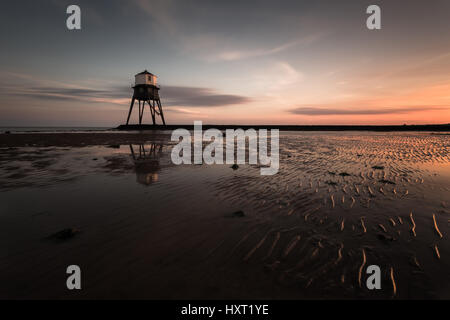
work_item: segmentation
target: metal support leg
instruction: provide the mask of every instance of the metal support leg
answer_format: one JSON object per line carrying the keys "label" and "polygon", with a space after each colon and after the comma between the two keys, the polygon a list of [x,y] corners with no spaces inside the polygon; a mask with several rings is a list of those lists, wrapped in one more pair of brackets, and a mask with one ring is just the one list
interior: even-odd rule
{"label": "metal support leg", "polygon": [[150,107],[151,113],[153,124],[154,125],[156,124],[155,117],[155,111],[154,100],[152,105],[150,100],[149,99],[148,103]]}
{"label": "metal support leg", "polygon": [[140,126],[142,123],[142,119],[145,105],[145,101],[142,101],[142,107],[140,102],[139,100],[140,111],[139,114],[139,122]]}
{"label": "metal support leg", "polygon": [[165,121],[162,109],[162,106],[160,101],[158,98],[157,102],[159,110],[160,115],[163,123],[163,125],[165,125]]}
{"label": "metal support leg", "polygon": [[130,105],[130,107],[127,119],[126,125],[128,125],[131,114],[133,107],[135,99],[133,95],[133,97]]}

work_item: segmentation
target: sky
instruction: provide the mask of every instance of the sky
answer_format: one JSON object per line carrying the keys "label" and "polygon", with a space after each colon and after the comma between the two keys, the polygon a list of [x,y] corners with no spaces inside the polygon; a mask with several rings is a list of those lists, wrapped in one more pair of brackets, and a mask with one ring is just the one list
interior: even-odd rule
{"label": "sky", "polygon": [[[116,126],[125,122],[131,98],[134,75],[146,69],[157,76],[167,124],[191,124],[195,119],[207,124],[407,124],[450,123],[450,0],[398,0],[394,1],[356,0],[261,1],[119,0],[52,0],[26,1],[3,1],[0,13],[0,126]],[[381,30],[370,30],[366,27],[367,7],[373,3],[381,8]],[[81,8],[81,30],[67,30],[67,6],[75,4]],[[144,122],[150,122],[150,113],[145,113]]]}

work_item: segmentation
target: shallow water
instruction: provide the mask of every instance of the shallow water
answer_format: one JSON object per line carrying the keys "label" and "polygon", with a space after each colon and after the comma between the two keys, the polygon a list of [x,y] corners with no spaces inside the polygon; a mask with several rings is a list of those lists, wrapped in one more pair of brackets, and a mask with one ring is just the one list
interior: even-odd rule
{"label": "shallow water", "polygon": [[[23,298],[290,298],[450,298],[450,247],[448,239],[450,215],[450,136],[424,133],[314,132],[280,133],[280,170],[276,176],[261,176],[258,165],[241,165],[237,171],[226,165],[192,165],[174,166],[170,159],[171,144],[168,140],[144,141],[140,145],[27,148],[3,148],[0,155],[0,297]],[[66,290],[66,266],[76,264],[82,268],[82,290],[74,292]],[[367,290],[365,269],[372,264],[380,266],[382,274],[382,290]],[[49,236],[65,228],[75,228],[80,231],[71,239],[57,241]],[[244,216],[232,214],[241,210]]]}

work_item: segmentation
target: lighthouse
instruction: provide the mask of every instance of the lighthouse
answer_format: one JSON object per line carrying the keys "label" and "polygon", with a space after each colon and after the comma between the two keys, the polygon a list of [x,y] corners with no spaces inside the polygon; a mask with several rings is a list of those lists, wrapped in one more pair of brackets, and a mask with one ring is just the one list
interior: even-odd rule
{"label": "lighthouse", "polygon": [[157,84],[157,76],[156,76],[146,70],[142,72],[135,75],[135,85],[132,87],[134,91],[131,102],[126,124],[128,125],[135,101],[138,101],[139,112],[138,116],[139,120],[139,125],[141,125],[145,108],[145,104],[147,103],[149,107],[152,119],[153,125],[157,124],[156,123],[157,116],[161,117],[162,124],[165,125],[165,121],[160,100],[159,93],[160,88]]}

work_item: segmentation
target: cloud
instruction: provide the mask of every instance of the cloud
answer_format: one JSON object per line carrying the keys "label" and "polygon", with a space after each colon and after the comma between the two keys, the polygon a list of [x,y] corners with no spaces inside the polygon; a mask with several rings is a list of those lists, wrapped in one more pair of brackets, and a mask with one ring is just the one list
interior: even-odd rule
{"label": "cloud", "polygon": [[63,96],[54,95],[50,95],[35,93],[29,93],[25,95],[27,96],[27,97],[40,100],[46,100],[65,101],[69,101],[74,100],[73,97]]}
{"label": "cloud", "polygon": [[[12,96],[25,96],[30,98],[42,100],[79,101],[89,103],[109,103],[122,105],[129,103],[133,91],[130,87],[124,86],[113,86],[109,88],[101,89],[95,89],[76,86],[44,86],[40,86],[35,83],[27,87],[17,85],[13,86],[0,86],[0,93],[6,94]],[[161,98],[165,106],[188,107],[219,107],[246,103],[253,100],[248,97],[231,94],[221,94],[210,88],[175,86],[166,85],[161,88]]]}
{"label": "cloud", "polygon": [[323,37],[326,33],[317,33],[293,39],[293,40],[283,43],[270,44],[269,42],[260,45],[249,43],[249,41],[239,41],[239,38],[221,35],[205,34],[185,35],[179,38],[181,45],[183,51],[194,55],[207,62],[228,62],[244,60],[261,57],[271,56],[299,46],[308,46]]}
{"label": "cloud", "polygon": [[134,2],[140,10],[144,12],[149,15],[154,22],[154,26],[160,28],[157,30],[164,30],[168,32],[173,35],[179,33],[179,28],[176,17],[173,16],[172,11],[174,5],[171,0],[155,0],[151,1],[145,0],[134,0]]}
{"label": "cloud", "polygon": [[[189,87],[179,86],[164,86],[161,91],[161,98],[165,106],[206,107],[217,107],[245,103],[251,101],[251,99],[243,96],[228,94],[220,94],[210,88]],[[107,102],[123,104],[124,101],[119,99],[130,99],[132,95],[132,89],[128,87],[114,87],[109,89],[101,90],[81,88],[58,88],[34,87],[23,93],[24,95],[31,96],[38,99],[59,100],[71,100],[95,102]]]}
{"label": "cloud", "polygon": [[34,87],[29,90],[31,92],[37,92],[43,96],[52,96],[71,97],[80,98],[84,97],[89,98],[94,98],[123,97],[128,95],[132,92],[130,88],[120,87],[102,90],[94,89],[89,89],[81,87],[73,87],[69,88],[63,87]]}
{"label": "cloud", "polygon": [[240,48],[233,50],[224,50],[207,57],[207,60],[214,61],[233,61],[246,59],[264,56],[272,55],[281,52],[298,45],[305,45],[310,44],[314,42],[319,39],[323,35],[318,34],[316,35],[310,35],[306,37],[299,39],[277,46],[270,48],[248,49],[244,49]]}
{"label": "cloud", "polygon": [[253,100],[248,97],[238,95],[226,94],[220,94],[209,88],[194,87],[174,86],[164,86],[161,90],[161,95],[163,98],[166,105],[171,106],[212,107],[216,107],[247,103]]}
{"label": "cloud", "polygon": [[292,114],[312,116],[337,115],[370,115],[393,114],[401,114],[414,112],[419,111],[444,110],[449,109],[450,106],[417,106],[413,107],[393,108],[361,109],[351,109],[329,108],[300,107],[287,111]]}
{"label": "cloud", "polygon": [[35,86],[29,87],[21,87],[17,86],[15,87],[1,88],[2,91],[9,95],[16,96],[24,96],[35,99],[44,100],[76,101],[89,102],[108,102],[116,104],[122,104],[125,98],[129,98],[131,96],[132,92],[131,88],[121,87],[112,87],[108,89],[90,89],[82,87],[59,87],[55,85],[54,87]]}
{"label": "cloud", "polygon": [[277,62],[266,65],[265,68],[259,69],[253,74],[248,82],[247,87],[251,87],[256,88],[257,91],[269,96],[278,96],[283,89],[297,85],[304,80],[305,76],[302,72],[297,70],[287,62],[283,61],[277,61]]}

